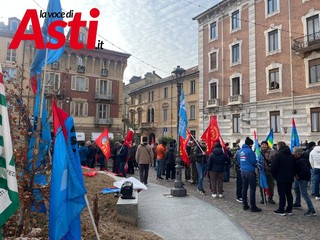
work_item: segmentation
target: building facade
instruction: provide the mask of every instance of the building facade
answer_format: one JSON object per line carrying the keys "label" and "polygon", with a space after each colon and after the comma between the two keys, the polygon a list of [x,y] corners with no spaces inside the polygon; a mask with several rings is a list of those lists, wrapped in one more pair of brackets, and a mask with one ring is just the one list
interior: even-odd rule
{"label": "building facade", "polygon": [[263,140],[273,128],[275,142],[282,140],[290,144],[292,117],[295,121],[300,140],[320,141],[320,0],[290,0],[286,1],[274,0],[224,0],[194,18],[198,22],[199,70],[199,88],[203,95],[199,99],[200,116],[199,132],[203,131],[200,126],[207,125],[208,119],[201,116],[212,115],[217,115],[219,126],[222,136],[226,142],[233,142],[237,139],[242,139],[246,136],[253,136],[253,130],[257,131],[259,140]]}
{"label": "building facade", "polygon": [[[175,76],[169,76],[162,79],[156,79],[153,81],[145,82],[146,79],[141,79],[137,85],[138,87],[128,93],[129,98],[127,100],[129,106],[128,109],[128,120],[134,128],[138,136],[148,136],[150,144],[153,138],[158,143],[158,139],[165,136],[177,139],[177,80]],[[185,74],[182,77],[182,88],[184,92],[188,121],[188,129],[195,137],[199,136],[198,130],[199,118],[199,106],[198,102],[199,94],[199,74],[198,67],[192,67],[194,68],[187,69]]]}
{"label": "building facade", "polygon": [[[44,96],[46,97],[49,109],[54,98],[58,100],[58,105],[64,110],[74,117],[78,140],[84,141],[89,140],[95,140],[107,126],[109,128],[110,136],[116,139],[123,138],[122,129],[123,89],[123,74],[127,64],[127,60],[131,55],[105,49],[96,49],[92,50],[84,48],[79,50],[75,50],[70,47],[67,41],[62,55],[58,62],[45,66],[43,70]],[[8,48],[17,28],[20,24],[20,20],[16,18],[9,18],[8,25],[0,22],[0,62],[6,73],[6,79],[8,83],[10,79],[25,86],[29,85],[30,73],[30,68],[35,52],[34,42],[30,41],[22,41],[18,49],[14,50]],[[21,91],[21,95],[25,103],[32,109],[34,101],[34,96],[30,88]],[[78,41],[85,44],[88,38],[88,32],[86,28],[81,28]]]}

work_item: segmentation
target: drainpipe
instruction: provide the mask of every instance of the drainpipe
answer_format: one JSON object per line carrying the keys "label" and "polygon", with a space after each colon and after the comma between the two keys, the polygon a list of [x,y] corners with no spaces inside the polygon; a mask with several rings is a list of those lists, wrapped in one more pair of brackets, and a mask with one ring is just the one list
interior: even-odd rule
{"label": "drainpipe", "polygon": [[291,95],[292,113],[295,114],[296,112],[296,111],[294,107],[294,97],[293,80],[293,74],[292,57],[292,37],[291,20],[291,0],[288,0],[288,15],[289,33],[289,43],[290,61],[290,77]]}

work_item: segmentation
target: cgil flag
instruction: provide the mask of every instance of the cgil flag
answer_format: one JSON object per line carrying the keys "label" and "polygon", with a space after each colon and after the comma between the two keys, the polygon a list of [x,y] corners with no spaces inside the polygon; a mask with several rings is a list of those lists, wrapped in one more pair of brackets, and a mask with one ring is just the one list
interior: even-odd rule
{"label": "cgil flag", "polygon": [[274,139],[273,134],[273,128],[271,128],[270,132],[267,137],[266,140],[268,144],[268,145],[271,149],[273,146]]}
{"label": "cgil flag", "polygon": [[5,90],[1,65],[0,66],[0,240],[1,238],[1,228],[4,223],[12,216],[19,207],[19,199],[17,182],[16,175],[15,164],[13,154],[13,150],[11,138],[10,127],[9,119],[8,114]]}
{"label": "cgil flag", "polygon": [[260,150],[258,141],[256,133],[256,131],[254,131],[254,146],[257,163],[259,171],[259,180],[260,186],[266,193],[269,198],[270,195],[267,183],[266,175],[263,167],[262,160],[262,155]]}
{"label": "cgil flag", "polygon": [[129,128],[129,130],[124,140],[124,145],[128,147],[129,149],[132,145],[134,133],[133,129]]}
{"label": "cgil flag", "polygon": [[181,94],[180,102],[179,115],[179,136],[181,136],[185,139],[187,138],[186,134],[188,122],[187,114],[186,109],[184,94],[184,92],[182,89]]}
{"label": "cgil flag", "polygon": [[211,116],[210,119],[209,125],[201,137],[207,144],[207,155],[211,155],[210,154],[216,142],[220,141],[220,133],[217,121],[217,117],[215,116]]}
{"label": "cgil flag", "polygon": [[52,163],[52,171],[50,193],[49,226],[49,240],[72,239],[81,239],[81,234],[80,215],[82,210],[86,204],[84,196],[86,193],[82,172],[74,125],[73,118],[57,106],[56,101],[54,101],[52,105],[53,119],[54,133],[55,137],[53,158]]}
{"label": "cgil flag", "polygon": [[291,139],[291,144],[290,148],[292,153],[294,147],[298,147],[300,146],[300,142],[298,134],[296,127],[294,118],[292,118],[292,124]]}
{"label": "cgil flag", "polygon": [[186,129],[186,138],[184,138],[181,136],[179,136],[180,142],[180,159],[187,164],[188,167],[190,164],[190,160],[186,150],[187,145],[191,138],[191,134],[188,129],[187,131]]}
{"label": "cgil flag", "polygon": [[105,155],[106,159],[109,159],[111,155],[110,146],[110,139],[108,135],[108,128],[106,128],[101,134],[95,141],[95,142],[99,148],[100,148],[104,155]]}

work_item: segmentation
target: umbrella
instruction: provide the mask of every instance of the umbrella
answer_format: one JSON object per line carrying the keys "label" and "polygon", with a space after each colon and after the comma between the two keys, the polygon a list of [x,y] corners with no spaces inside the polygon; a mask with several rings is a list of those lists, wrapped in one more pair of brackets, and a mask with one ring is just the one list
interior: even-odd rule
{"label": "umbrella", "polygon": [[120,189],[123,183],[127,181],[132,182],[133,184],[133,189],[136,190],[140,189],[147,190],[147,186],[145,185],[141,182],[135,178],[134,177],[130,177],[128,178],[124,178],[118,181],[113,183],[114,186]]}

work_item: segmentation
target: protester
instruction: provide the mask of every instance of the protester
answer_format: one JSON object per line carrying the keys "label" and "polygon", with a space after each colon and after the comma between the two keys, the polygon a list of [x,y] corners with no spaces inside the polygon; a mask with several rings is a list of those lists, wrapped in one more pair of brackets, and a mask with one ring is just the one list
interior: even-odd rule
{"label": "protester", "polygon": [[154,147],[153,145],[152,149],[154,157],[153,166],[153,168],[154,166],[156,171],[156,160],[157,156],[156,153],[156,149],[158,145],[158,143],[154,143]]}
{"label": "protester", "polygon": [[226,145],[226,150],[227,152],[225,153],[228,159],[225,164],[224,169],[224,177],[223,181],[225,182],[229,182],[230,178],[230,174],[231,162],[231,158],[233,158],[233,155],[231,151],[230,150],[229,143],[224,144]]}
{"label": "protester", "polygon": [[217,197],[222,198],[223,196],[223,186],[224,168],[226,164],[229,160],[222,150],[222,146],[221,146],[220,142],[216,142],[213,150],[209,157],[208,162],[208,166],[207,168],[210,178],[212,193],[211,197],[215,198]]}
{"label": "protester", "polygon": [[149,166],[153,164],[154,158],[152,148],[148,143],[148,137],[144,136],[142,139],[142,143],[138,146],[136,153],[135,158],[139,166],[140,181],[145,184],[148,184],[148,178],[149,170]]}
{"label": "protester", "polygon": [[166,152],[166,158],[165,156],[166,164],[166,180],[169,181],[170,176],[172,181],[175,180],[175,145],[173,141],[171,142],[170,142],[169,146]]}
{"label": "protester", "polygon": [[191,184],[196,185],[198,185],[198,174],[196,166],[196,159],[194,153],[195,148],[197,148],[197,145],[195,141],[192,141],[191,144],[191,149],[189,157],[190,161],[191,173]]}
{"label": "protester", "polygon": [[87,141],[86,144],[86,145],[88,149],[87,159],[88,167],[93,168],[94,168],[95,164],[95,160],[96,150],[94,146],[92,145],[91,141]]}
{"label": "protester", "polygon": [[106,169],[105,162],[105,159],[106,161],[105,156],[101,149],[97,146],[96,148],[97,160],[100,166],[100,170],[103,171],[107,170]]}
{"label": "protester", "polygon": [[320,141],[318,141],[317,144],[310,153],[309,159],[311,166],[313,170],[314,182],[314,192],[315,198],[316,200],[320,200],[319,186],[320,180]]}
{"label": "protester", "polygon": [[200,195],[206,195],[206,193],[204,189],[203,188],[203,180],[205,176],[207,168],[207,160],[206,151],[207,149],[206,142],[202,140],[199,140],[199,147],[197,144],[193,149],[193,154],[195,159],[198,176],[198,191]]}
{"label": "protester", "polygon": [[80,142],[79,153],[81,164],[83,166],[87,166],[87,161],[88,149],[84,142]]}
{"label": "protester", "polygon": [[133,143],[129,150],[128,165],[128,174],[134,174],[134,169],[136,164],[136,160],[135,156],[136,156],[137,147],[135,143]]}
{"label": "protester", "polygon": [[301,207],[301,196],[302,196],[307,204],[308,208],[308,211],[303,215],[308,216],[315,216],[317,215],[311,200],[308,194],[307,190],[311,175],[310,171],[310,167],[307,159],[303,157],[303,152],[302,148],[298,147],[294,147],[293,152],[293,153],[295,160],[295,175],[294,188],[296,196],[295,201],[295,202],[292,207]]}
{"label": "protester", "polygon": [[163,180],[163,178],[161,176],[163,171],[165,158],[166,148],[166,141],[162,139],[161,144],[158,145],[155,151],[157,158],[156,160],[157,164],[157,180]]}
{"label": "protester", "polygon": [[[278,150],[275,154],[271,166],[271,171],[272,175],[277,182],[277,186],[279,198],[279,208],[273,212],[276,214],[283,216],[288,215],[292,215],[293,202],[293,198],[291,190],[292,188],[292,183],[294,179],[295,166],[294,159],[289,148],[282,140],[277,143],[277,148]],[[286,204],[287,202],[287,207]],[[286,205],[286,209],[285,208]]]}
{"label": "protester", "polygon": [[241,149],[238,152],[238,160],[240,163],[241,172],[242,176],[242,194],[243,206],[243,210],[246,210],[250,208],[248,204],[247,193],[249,185],[250,187],[250,200],[251,212],[261,212],[262,209],[258,208],[256,205],[255,192],[256,194],[256,175],[255,170],[257,162],[255,154],[252,149],[253,141],[253,140],[248,137],[245,140],[245,144],[243,144]]}
{"label": "protester", "polygon": [[[310,187],[311,192],[311,196],[315,196],[315,177],[314,172],[311,166],[310,161],[309,161],[309,165],[311,169],[310,172],[311,172]],[[303,157],[309,160],[310,152],[311,152],[316,145],[317,144],[313,141],[312,141],[307,144],[305,152],[303,153]]]}
{"label": "protester", "polygon": [[[262,166],[265,172],[268,188],[270,194],[268,200],[269,203],[271,204],[275,204],[274,199],[273,201],[275,183],[274,179],[271,173],[271,164],[273,160],[274,154],[274,150],[269,147],[267,141],[262,141],[260,151],[261,149],[262,162]],[[265,197],[265,193],[263,192],[264,190],[260,187],[261,200],[260,203],[263,204],[267,201]]]}
{"label": "protester", "polygon": [[111,158],[113,162],[112,165],[112,172],[118,174],[119,172],[119,162],[117,156],[117,152],[120,148],[121,146],[120,142],[115,142],[115,143],[111,151]]}
{"label": "protester", "polygon": [[234,157],[235,170],[236,174],[236,198],[237,202],[243,203],[242,194],[242,177],[241,173],[240,162],[238,160],[238,152],[240,149],[240,139],[237,139],[236,142],[236,153]]}
{"label": "protester", "polygon": [[120,149],[117,152],[117,159],[119,162],[119,166],[120,172],[123,177],[126,177],[125,164],[126,166],[129,151],[128,147],[125,145],[123,140],[119,143],[121,144],[118,148]]}
{"label": "protester", "polygon": [[[186,181],[190,181],[191,179],[191,166],[186,164],[185,165],[185,179]],[[186,151],[189,158],[190,161],[190,156],[192,148],[192,141],[189,141],[186,147]]]}

